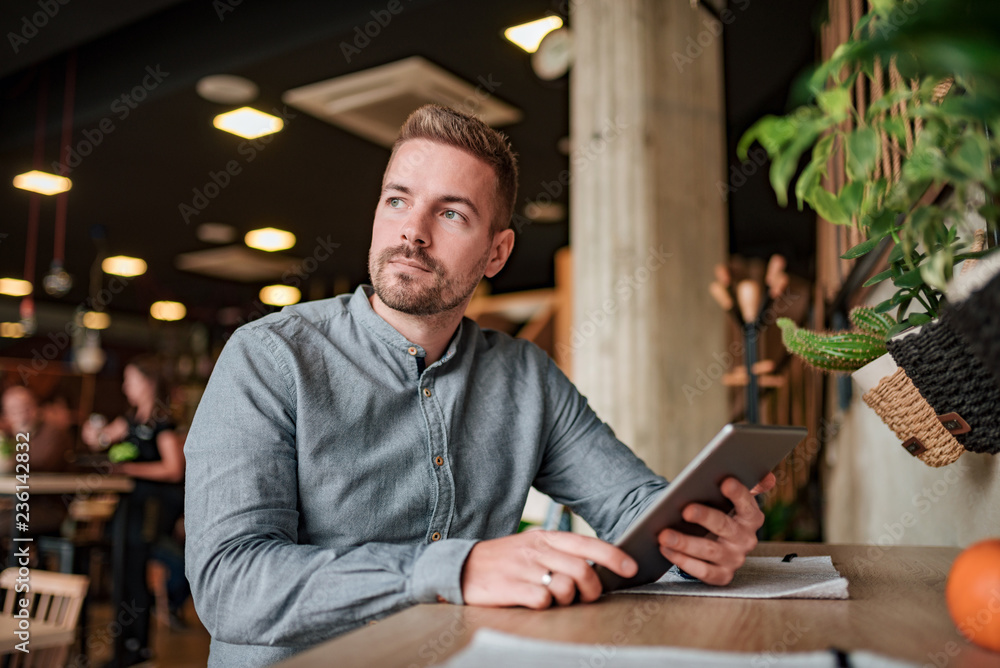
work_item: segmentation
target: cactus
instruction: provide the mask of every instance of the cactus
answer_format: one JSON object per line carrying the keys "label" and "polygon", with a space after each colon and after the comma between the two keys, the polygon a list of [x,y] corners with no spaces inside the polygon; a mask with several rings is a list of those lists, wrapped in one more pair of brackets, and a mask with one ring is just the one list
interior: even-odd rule
{"label": "cactus", "polygon": [[886,335],[895,322],[890,317],[867,308],[858,308],[851,311],[850,318],[856,329],[848,332],[814,332],[799,328],[790,318],[779,318],[777,323],[782,331],[782,340],[788,350],[803,359],[807,364],[828,372],[850,372],[858,369],[886,353]]}

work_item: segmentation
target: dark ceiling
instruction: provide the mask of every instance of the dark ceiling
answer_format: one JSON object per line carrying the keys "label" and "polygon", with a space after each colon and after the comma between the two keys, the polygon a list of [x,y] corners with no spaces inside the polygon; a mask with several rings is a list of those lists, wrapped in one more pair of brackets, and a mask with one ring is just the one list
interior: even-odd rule
{"label": "dark ceiling", "polygon": [[[30,194],[6,185],[14,175],[32,168],[39,88],[47,84],[44,162],[48,169],[58,159],[64,80],[69,54],[76,54],[77,75],[72,146],[80,155],[68,197],[67,270],[76,278],[72,292],[58,300],[40,294],[37,300],[74,306],[86,300],[91,265],[98,253],[135,255],[147,259],[150,271],[127,286],[110,304],[109,311],[142,315],[156,299],[176,299],[188,305],[190,319],[211,323],[223,307],[251,308],[261,285],[207,278],[175,269],[176,254],[212,247],[194,236],[198,223],[214,221],[232,224],[241,232],[268,225],[294,231],[299,241],[289,253],[302,258],[313,255],[319,237],[340,247],[310,275],[314,297],[365,282],[371,218],[388,150],[294,109],[285,129],[251,155],[242,139],[212,128],[211,118],[229,108],[198,97],[194,84],[205,75],[223,73],[245,76],[260,86],[257,109],[282,109],[280,94],[289,89],[419,54],[473,84],[482,77],[498,83],[494,94],[522,110],[524,120],[505,128],[521,158],[520,207],[569,165],[556,146],[568,133],[568,79],[545,83],[531,73],[527,55],[501,37],[503,28],[564,9],[563,0],[507,0],[490,4],[465,0],[399,0],[402,10],[348,62],[341,47],[388,2],[99,0],[76,2],[9,0],[0,5],[0,26],[5,37],[0,55],[0,276],[20,276],[23,270]],[[741,131],[762,114],[785,110],[790,79],[812,61],[815,50],[812,24],[818,1],[772,0],[752,4],[731,1],[737,19],[725,29],[729,152]],[[759,255],[783,250],[799,273],[809,273],[813,234],[805,216],[776,209],[763,169],[730,196],[732,250]],[[567,221],[526,226],[520,233],[511,262],[491,283],[495,293],[552,285],[552,252],[569,242]],[[184,217],[180,209],[233,159],[242,169],[199,214]],[[55,199],[42,198],[35,276],[37,282],[52,262]],[[142,84],[149,71],[160,71],[159,80],[131,110],[119,98]],[[59,8],[51,17],[39,16],[42,5]],[[14,298],[0,297],[9,308]]]}

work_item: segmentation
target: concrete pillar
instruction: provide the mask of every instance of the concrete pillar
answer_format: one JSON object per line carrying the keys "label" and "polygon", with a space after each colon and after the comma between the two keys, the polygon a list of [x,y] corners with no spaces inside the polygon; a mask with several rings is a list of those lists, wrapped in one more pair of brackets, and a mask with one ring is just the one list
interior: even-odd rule
{"label": "concrete pillar", "polygon": [[576,40],[576,58],[571,76],[571,137],[572,141],[571,246],[573,254],[573,327],[571,333],[573,379],[598,413],[655,471],[672,477],[727,420],[725,388],[721,384],[722,362],[727,356],[724,315],[707,293],[714,265],[726,259],[726,210],[717,184],[726,182],[721,46],[721,24],[686,0],[581,0],[571,4],[571,24]]}

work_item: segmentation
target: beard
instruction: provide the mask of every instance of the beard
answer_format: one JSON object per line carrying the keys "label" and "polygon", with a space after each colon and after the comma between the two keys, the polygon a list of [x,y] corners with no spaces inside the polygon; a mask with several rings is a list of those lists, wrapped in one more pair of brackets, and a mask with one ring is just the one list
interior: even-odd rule
{"label": "beard", "polygon": [[[447,276],[439,263],[429,256],[423,248],[406,245],[401,245],[384,249],[376,255],[369,253],[369,271],[376,294],[385,305],[395,310],[411,315],[424,316],[435,315],[457,308],[473,293],[483,276],[488,260],[489,249],[471,271],[461,276]],[[391,261],[402,258],[414,260],[430,271],[427,275],[414,276],[407,273],[395,272],[388,266]]]}

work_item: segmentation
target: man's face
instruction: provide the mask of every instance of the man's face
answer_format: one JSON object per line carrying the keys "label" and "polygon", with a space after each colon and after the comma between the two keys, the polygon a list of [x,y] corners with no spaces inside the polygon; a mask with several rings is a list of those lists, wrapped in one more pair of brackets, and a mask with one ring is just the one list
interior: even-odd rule
{"label": "man's face", "polygon": [[37,416],[37,403],[29,390],[21,387],[15,387],[9,389],[4,393],[2,403],[3,414],[14,427],[20,429],[34,422]]}
{"label": "man's face", "polygon": [[460,307],[472,293],[484,275],[494,276],[505,263],[506,253],[498,260],[490,228],[494,214],[495,172],[490,165],[457,148],[421,139],[407,141],[399,146],[385,174],[381,196],[374,218],[372,243],[369,255],[369,271],[377,297],[390,308],[413,315],[432,315]]}

